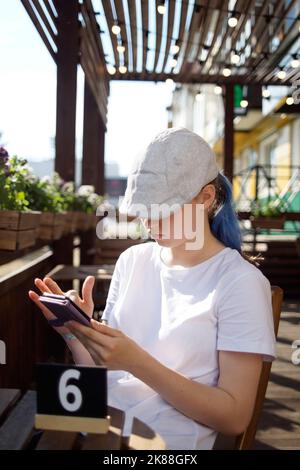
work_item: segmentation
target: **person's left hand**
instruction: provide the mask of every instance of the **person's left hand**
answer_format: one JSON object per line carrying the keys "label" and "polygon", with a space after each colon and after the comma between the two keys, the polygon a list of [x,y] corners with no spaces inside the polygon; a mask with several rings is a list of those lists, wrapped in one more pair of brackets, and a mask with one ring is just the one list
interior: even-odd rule
{"label": "person's left hand", "polygon": [[129,372],[137,365],[137,361],[141,360],[143,349],[138,346],[134,341],[120,331],[109,326],[92,319],[91,324],[92,328],[83,325],[75,321],[70,321],[65,324],[69,329],[79,340],[86,348],[89,352],[96,364],[105,366],[111,370],[124,370]]}

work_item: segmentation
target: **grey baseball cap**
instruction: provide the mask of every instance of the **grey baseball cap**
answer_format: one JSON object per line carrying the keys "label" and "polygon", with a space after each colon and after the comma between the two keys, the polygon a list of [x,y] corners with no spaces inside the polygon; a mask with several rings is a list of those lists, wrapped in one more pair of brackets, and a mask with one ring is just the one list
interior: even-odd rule
{"label": "grey baseball cap", "polygon": [[161,132],[150,142],[148,146],[138,153],[131,168],[127,181],[127,185],[124,197],[119,206],[119,213],[131,216],[155,219],[163,218],[178,210],[186,203],[190,202],[199,192],[203,187],[217,177],[219,170],[214,153],[206,141],[197,134],[183,127],[173,127]]}

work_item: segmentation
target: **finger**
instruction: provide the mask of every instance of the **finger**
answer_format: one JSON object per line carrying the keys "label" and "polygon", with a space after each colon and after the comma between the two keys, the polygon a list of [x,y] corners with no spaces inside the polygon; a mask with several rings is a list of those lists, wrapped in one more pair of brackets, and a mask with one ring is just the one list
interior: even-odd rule
{"label": "finger", "polygon": [[82,288],[82,295],[83,301],[87,303],[89,305],[93,303],[92,291],[95,283],[95,277],[93,276],[88,276],[84,281]]}
{"label": "finger", "polygon": [[91,324],[92,328],[101,333],[108,336],[115,337],[120,336],[120,331],[117,330],[103,323],[99,322],[94,319],[91,319]]}
{"label": "finger", "polygon": [[39,299],[39,295],[35,292],[30,290],[28,293],[29,297],[40,309],[47,319],[51,319],[55,318],[55,317],[50,310],[41,303]]}
{"label": "finger", "polygon": [[49,289],[49,288],[41,279],[37,278],[34,281],[35,286],[42,292],[40,293],[49,292],[47,293],[52,293],[51,289]]}
{"label": "finger", "polygon": [[52,293],[60,295],[64,295],[64,293],[58,285],[53,279],[49,277],[45,277],[43,280],[46,286],[50,289]]}
{"label": "finger", "polygon": [[70,322],[66,322],[65,327],[66,326],[76,335],[80,335],[84,336],[95,343],[96,343],[105,347],[106,347],[110,346],[111,342],[111,338],[89,327],[82,325],[78,322],[74,321],[68,321]]}
{"label": "finger", "polygon": [[105,351],[101,346],[97,345],[97,347],[94,347],[94,343],[93,343],[88,340],[87,340],[85,345],[84,346],[91,356],[94,361],[96,365],[101,365],[106,366],[105,355]]}
{"label": "finger", "polygon": [[77,291],[73,289],[70,290],[65,293],[65,296],[69,297],[72,301],[76,303],[80,303],[81,301],[81,300]]}

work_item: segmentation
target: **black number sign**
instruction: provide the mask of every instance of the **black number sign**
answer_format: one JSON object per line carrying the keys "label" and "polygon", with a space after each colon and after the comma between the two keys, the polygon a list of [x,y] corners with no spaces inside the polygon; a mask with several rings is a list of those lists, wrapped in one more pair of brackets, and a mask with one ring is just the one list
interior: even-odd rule
{"label": "black number sign", "polygon": [[89,367],[55,364],[37,364],[37,413],[40,415],[54,415],[82,417],[97,418],[106,418],[107,414],[107,369],[104,367]]}

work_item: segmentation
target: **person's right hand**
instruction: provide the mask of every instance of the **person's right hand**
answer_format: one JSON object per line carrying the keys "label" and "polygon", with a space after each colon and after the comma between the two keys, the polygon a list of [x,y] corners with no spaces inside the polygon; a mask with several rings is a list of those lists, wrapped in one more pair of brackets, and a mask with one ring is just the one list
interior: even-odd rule
{"label": "person's right hand", "polygon": [[[92,292],[95,281],[95,276],[88,276],[85,280],[82,287],[82,296],[81,298],[76,290],[70,290],[66,292],[63,292],[56,282],[50,277],[45,277],[43,280],[38,278],[34,279],[35,286],[40,290],[42,294],[46,292],[54,294],[65,295],[71,298],[72,301],[75,302],[91,319],[94,309],[94,305],[92,296]],[[39,301],[39,295],[34,291],[30,290],[28,293],[29,297],[40,309],[47,320],[51,320],[56,318],[54,314],[46,307]],[[62,326],[63,327],[53,327],[60,335],[64,335],[71,332],[66,327]]]}

